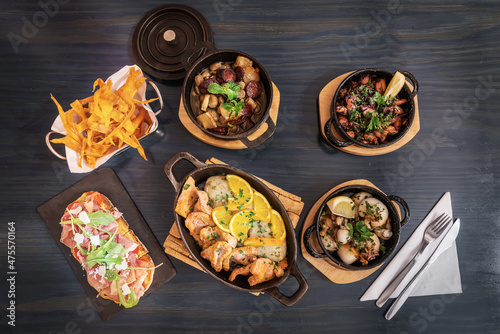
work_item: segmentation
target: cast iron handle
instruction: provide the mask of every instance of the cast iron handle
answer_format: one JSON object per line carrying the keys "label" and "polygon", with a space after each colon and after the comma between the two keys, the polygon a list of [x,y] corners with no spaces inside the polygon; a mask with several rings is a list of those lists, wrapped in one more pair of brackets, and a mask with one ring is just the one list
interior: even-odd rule
{"label": "cast iron handle", "polygon": [[253,140],[249,140],[248,137],[243,137],[238,139],[248,148],[252,148],[256,147],[262,143],[270,137],[274,132],[276,128],[276,125],[272,119],[270,115],[266,121],[268,127],[266,130],[262,135],[257,138]]}
{"label": "cast iron handle", "polygon": [[211,52],[216,50],[216,49],[213,43],[209,41],[204,41],[199,44],[194,45],[185,51],[181,57],[181,62],[184,69],[188,72],[190,71],[194,64],[199,58],[194,57],[197,53],[199,51],[204,48],[206,48],[207,52]]}
{"label": "cast iron handle", "polygon": [[167,177],[170,181],[176,192],[178,192],[182,185],[183,181],[179,181],[175,176],[173,172],[173,168],[182,160],[186,160],[192,164],[197,168],[201,168],[207,165],[200,161],[191,154],[187,152],[183,151],[178,153],[169,160],[164,167],[164,171]]}
{"label": "cast iron handle", "polygon": [[404,214],[404,215],[401,221],[400,226],[402,227],[407,224],[410,218],[410,211],[408,206],[405,200],[399,196],[389,195],[388,197],[391,201],[395,201],[396,202],[403,208]]}
{"label": "cast iron handle", "polygon": [[291,269],[290,274],[296,278],[299,284],[298,290],[291,296],[287,296],[279,291],[278,287],[269,288],[263,291],[273,297],[281,303],[286,306],[292,306],[301,299],[308,289],[308,284],[305,278],[302,274],[298,268],[297,263],[295,263]]}
{"label": "cast iron handle", "polygon": [[326,253],[319,253],[314,250],[311,244],[310,240],[311,234],[315,231],[317,226],[315,222],[314,224],[313,224],[309,227],[306,230],[303,237],[304,245],[308,253],[315,258],[322,258],[326,257]]}
{"label": "cast iron handle", "polygon": [[409,72],[408,71],[400,70],[399,72],[409,78],[412,83],[413,87],[413,91],[411,92],[411,96],[413,99],[416,95],[418,91],[419,87],[417,79]]}
{"label": "cast iron handle", "polygon": [[341,141],[336,138],[333,134],[331,127],[334,120],[334,115],[332,115],[330,119],[326,122],[324,129],[325,134],[330,144],[336,147],[346,147],[351,145],[355,143],[351,141]]}

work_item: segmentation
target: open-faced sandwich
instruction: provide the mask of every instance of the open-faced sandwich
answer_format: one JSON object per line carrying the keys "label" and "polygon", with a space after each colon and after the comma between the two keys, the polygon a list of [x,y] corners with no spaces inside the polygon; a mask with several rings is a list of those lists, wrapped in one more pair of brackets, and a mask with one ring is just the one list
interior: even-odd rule
{"label": "open-faced sandwich", "polygon": [[98,192],[92,191],[85,193],[67,207],[60,223],[62,227],[61,242],[70,248],[74,258],[78,260],[86,271],[89,284],[98,291],[98,296],[111,300],[127,308],[135,306],[149,287],[153,279],[155,266],[145,247],[129,227],[121,212],[118,211],[107,197]]}
{"label": "open-faced sandwich", "polygon": [[196,185],[193,177],[188,177],[179,196],[175,210],[184,220],[184,224],[201,249],[201,257],[209,261],[216,272],[223,270],[230,272],[229,281],[234,281],[238,275],[250,276],[247,283],[251,286],[282,276],[288,265],[287,260],[286,228],[281,215],[271,207],[265,196],[253,189],[247,181],[241,177],[233,174],[211,176],[203,183]]}

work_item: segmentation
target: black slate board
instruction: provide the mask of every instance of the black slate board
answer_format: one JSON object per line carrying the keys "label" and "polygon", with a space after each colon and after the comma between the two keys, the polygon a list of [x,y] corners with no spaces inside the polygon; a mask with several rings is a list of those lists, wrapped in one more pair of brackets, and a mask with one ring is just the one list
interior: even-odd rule
{"label": "black slate board", "polygon": [[156,268],[153,281],[143,298],[173,278],[176,273],[175,269],[136,206],[115,172],[109,168],[102,168],[85,177],[46,202],[37,207],[38,211],[75,274],[93,303],[102,320],[107,321],[125,309],[112,301],[101,298],[96,298],[97,292],[87,281],[86,274],[79,262],[73,257],[69,248],[60,242],[61,229],[59,222],[67,206],[87,191],[97,191],[108,197],[113,204],[123,215],[130,227],[146,247],[155,264],[164,263],[160,267]]}

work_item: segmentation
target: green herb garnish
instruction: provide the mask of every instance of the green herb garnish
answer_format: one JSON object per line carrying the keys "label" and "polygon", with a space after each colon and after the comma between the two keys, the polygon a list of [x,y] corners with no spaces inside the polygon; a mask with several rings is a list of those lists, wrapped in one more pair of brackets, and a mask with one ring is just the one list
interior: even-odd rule
{"label": "green herb garnish", "polygon": [[352,239],[352,243],[359,249],[361,249],[365,248],[365,243],[369,241],[374,241],[370,238],[373,234],[370,230],[364,223],[363,221],[358,221],[360,222],[357,222],[354,228],[353,228],[352,224],[348,223],[347,225],[348,225],[350,229],[349,231],[349,235]]}
{"label": "green herb garnish", "polygon": [[[107,212],[99,211],[95,211],[97,212],[87,213],[87,214],[90,220],[90,221],[87,225],[91,225],[98,226],[100,225],[107,226],[112,222],[116,220],[116,219],[111,213]],[[61,225],[66,224],[86,225],[78,218],[74,218],[76,217],[71,216],[71,221],[68,221],[60,222]]]}
{"label": "green herb garnish", "polygon": [[218,94],[225,95],[228,99],[229,101],[236,100],[237,98],[237,93],[241,88],[242,86],[235,83],[231,81],[229,81],[222,86],[216,83],[211,83],[208,87],[208,92],[212,93],[213,94]]}

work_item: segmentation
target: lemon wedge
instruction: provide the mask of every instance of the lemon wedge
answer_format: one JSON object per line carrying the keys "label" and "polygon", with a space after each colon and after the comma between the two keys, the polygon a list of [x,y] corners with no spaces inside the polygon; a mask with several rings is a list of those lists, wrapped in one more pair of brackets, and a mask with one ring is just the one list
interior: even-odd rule
{"label": "lemon wedge", "polygon": [[355,214],[355,204],[352,199],[346,196],[337,196],[329,200],[327,203],[326,203],[330,210],[333,214],[347,218],[354,218]]}
{"label": "lemon wedge", "polygon": [[222,229],[222,230],[226,232],[230,232],[229,225],[230,221],[234,213],[229,210],[228,210],[227,206],[220,206],[215,208],[214,208],[212,212],[212,218],[218,227]]}
{"label": "lemon wedge", "polygon": [[402,73],[398,72],[396,72],[390,82],[385,91],[384,96],[387,97],[391,96],[394,99],[401,90],[404,85],[405,81],[405,77]]}
{"label": "lemon wedge", "polygon": [[256,218],[256,213],[252,210],[242,210],[233,215],[230,221],[229,226],[230,233],[237,238],[240,243],[247,239],[248,231],[253,227],[253,223],[257,221]]}
{"label": "lemon wedge", "polygon": [[230,189],[234,196],[228,199],[228,209],[234,211],[238,211],[246,208],[252,204],[253,200],[253,190],[248,182],[242,178],[236,175],[228,174],[226,177]]}
{"label": "lemon wedge", "polygon": [[253,196],[253,209],[256,213],[259,219],[266,222],[269,222],[271,218],[271,213],[272,209],[271,206],[265,196],[260,193],[256,191],[254,191]]}

